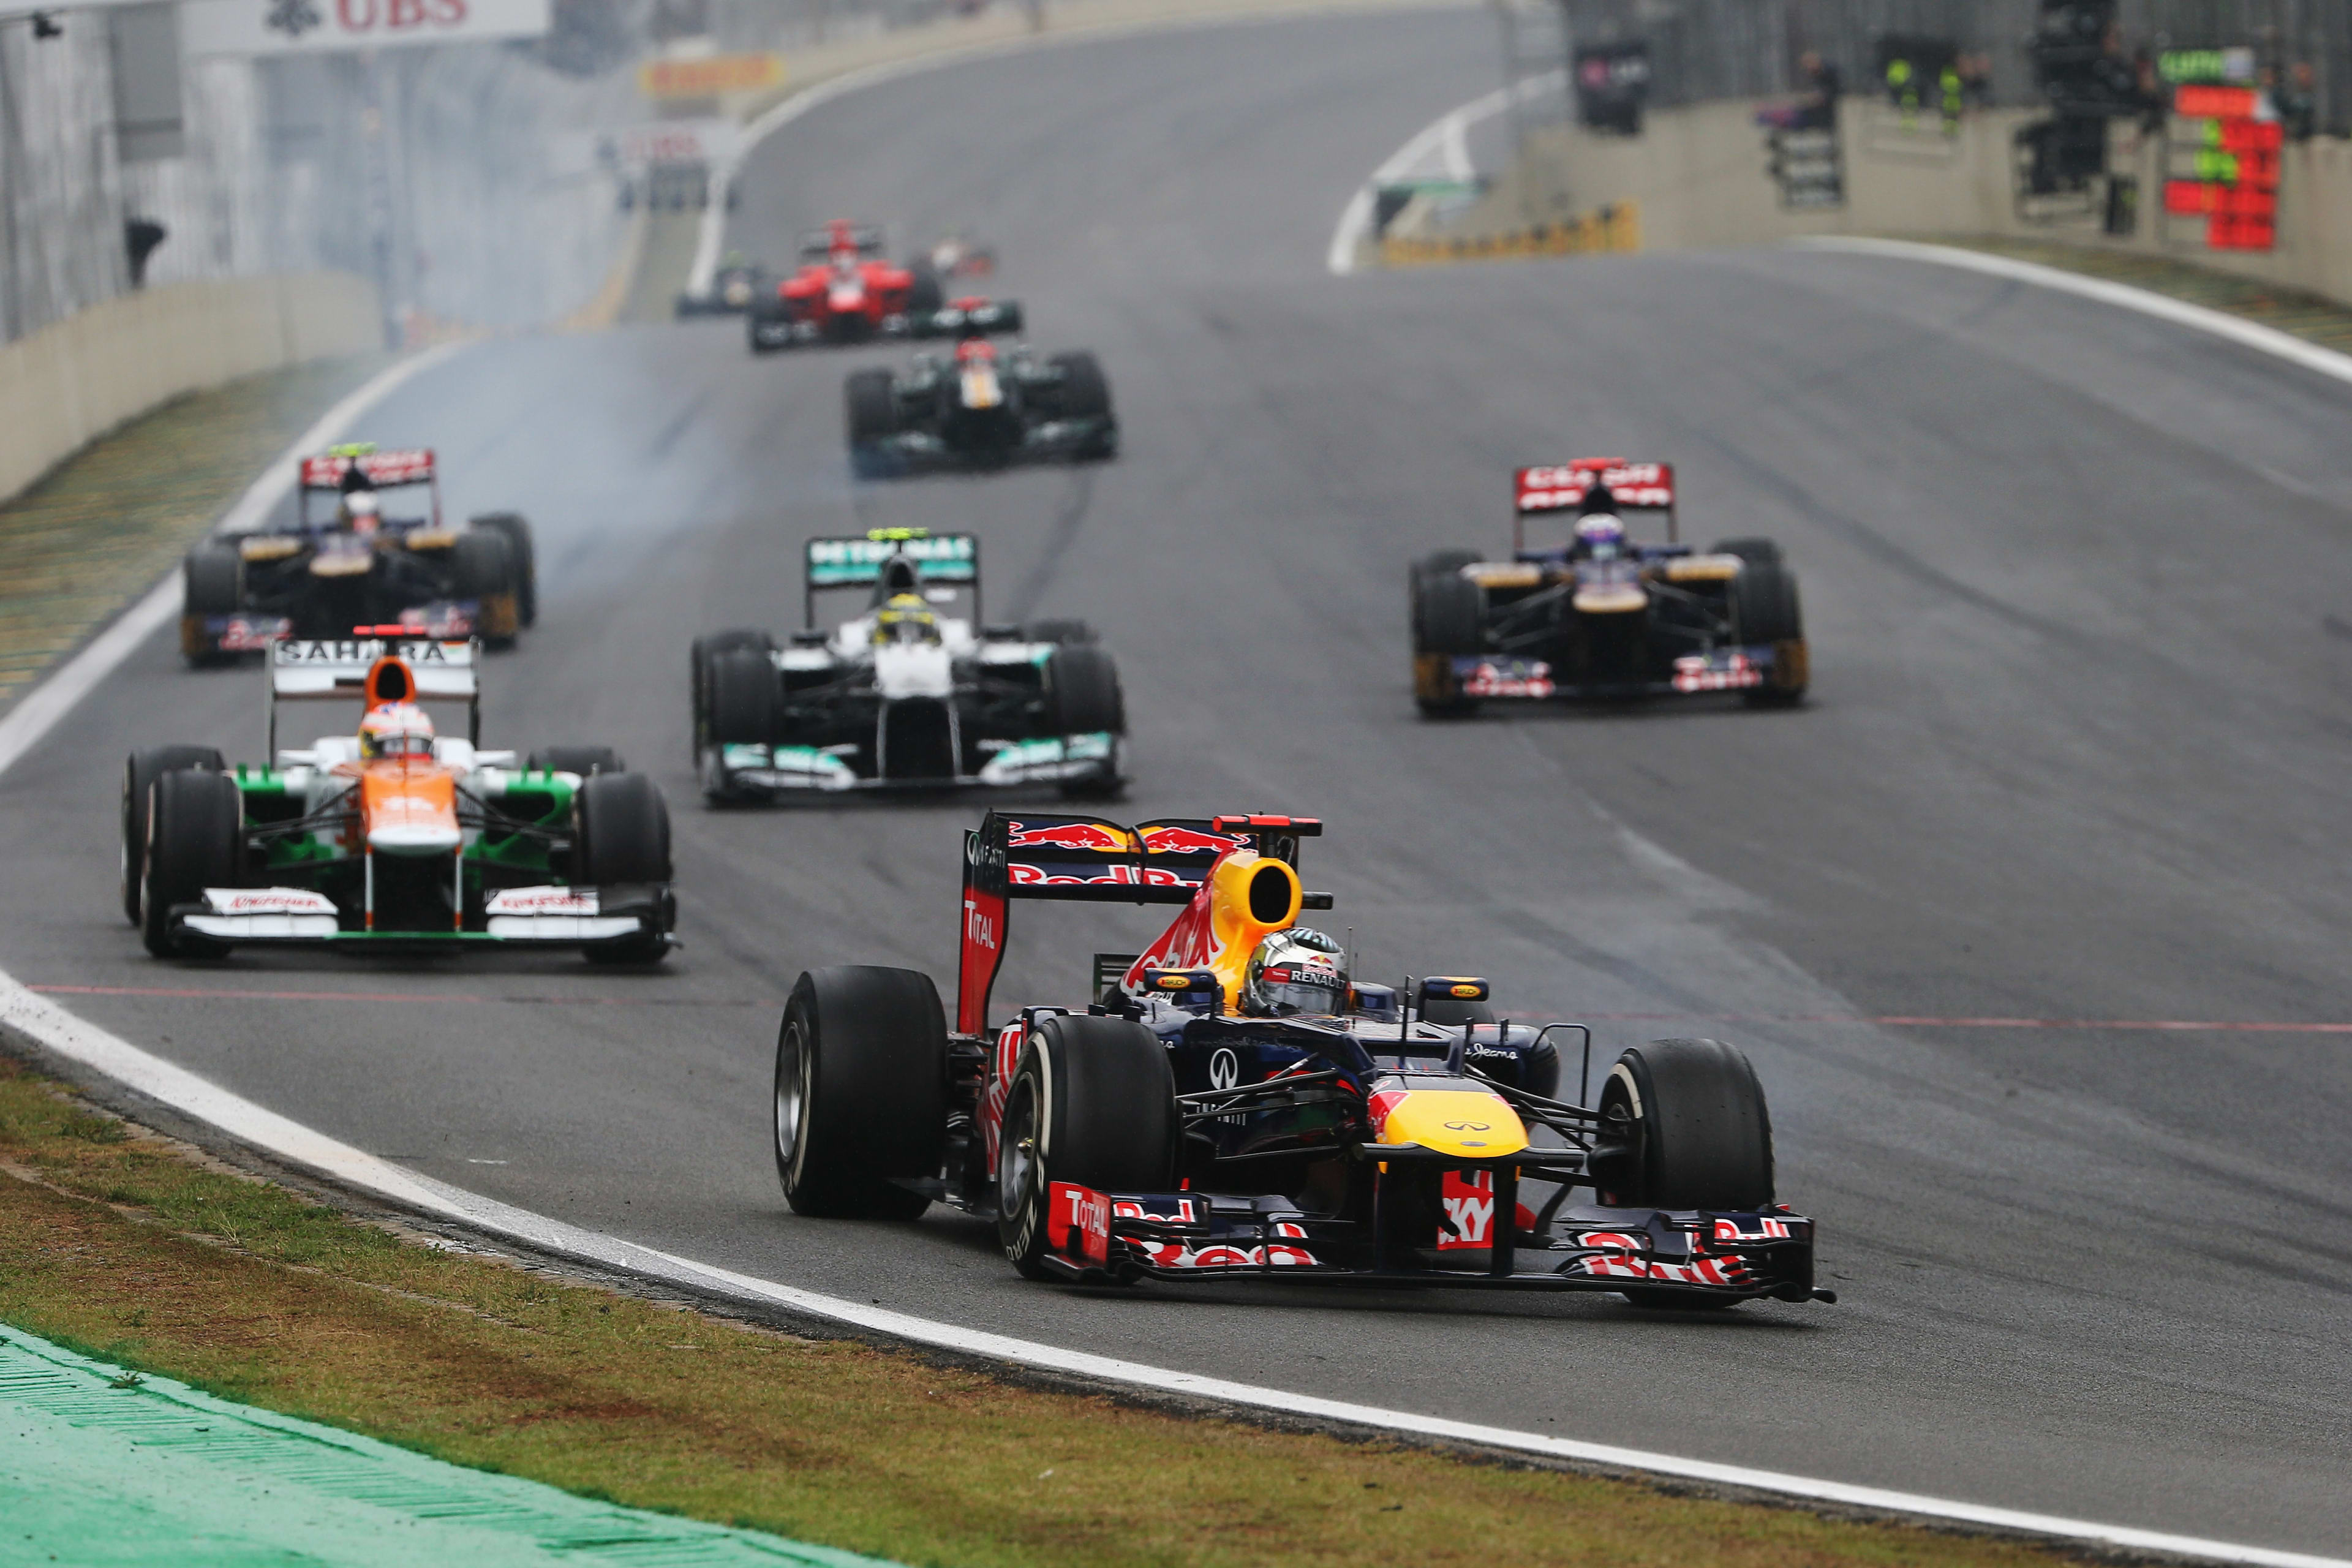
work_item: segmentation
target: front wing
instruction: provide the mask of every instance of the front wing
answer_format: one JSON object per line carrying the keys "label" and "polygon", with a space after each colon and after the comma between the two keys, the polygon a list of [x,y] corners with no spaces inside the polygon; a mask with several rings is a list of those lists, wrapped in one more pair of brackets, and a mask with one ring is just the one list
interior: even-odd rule
{"label": "front wing", "polygon": [[1536,700],[1598,696],[1672,696],[1741,690],[1801,689],[1808,678],[1805,644],[1795,642],[1727,647],[1677,658],[1663,679],[1601,683],[1580,683],[1567,679],[1546,659],[1498,655],[1421,655],[1439,667],[1421,671],[1422,683],[1444,689],[1427,693],[1433,699],[1458,698],[1481,700]]}
{"label": "front wing", "polygon": [[1467,1184],[1446,1205],[1459,1229],[1438,1250],[1438,1267],[1382,1265],[1362,1225],[1307,1215],[1280,1196],[1240,1197],[1202,1194],[1107,1194],[1072,1184],[1051,1184],[1045,1265],[1067,1280],[1280,1279],[1286,1282],[1615,1292],[1649,1289],[1724,1299],[1835,1300],[1813,1288],[1813,1222],[1781,1205],[1759,1214],[1581,1206],[1565,1209],[1539,1232],[1528,1228],[1535,1216],[1519,1208],[1505,1246],[1494,1246],[1492,1189]]}
{"label": "front wing", "polygon": [[947,778],[890,778],[860,776],[843,757],[831,751],[809,747],[731,744],[717,747],[709,763],[713,785],[723,793],[778,795],[808,791],[837,792],[898,789],[1009,788],[1098,778],[1107,765],[1116,773],[1119,765],[1118,737],[1108,731],[1013,741],[994,751],[976,773]]}
{"label": "front wing", "polygon": [[373,930],[321,893],[297,888],[206,888],[202,901],[174,906],[170,918],[173,931],[224,945],[320,945],[353,943],[450,945],[483,944],[572,948],[666,935],[670,922],[667,889],[658,888],[603,889],[549,886],[504,889],[488,900],[480,930]]}

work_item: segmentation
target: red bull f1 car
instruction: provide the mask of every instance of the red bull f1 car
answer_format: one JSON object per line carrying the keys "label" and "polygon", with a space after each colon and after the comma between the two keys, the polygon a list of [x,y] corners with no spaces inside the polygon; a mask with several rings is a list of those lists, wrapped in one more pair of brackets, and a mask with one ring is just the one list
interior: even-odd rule
{"label": "red bull f1 car", "polygon": [[[1702,553],[1679,541],[1674,471],[1668,464],[1588,458],[1517,470],[1513,555],[1506,562],[1486,561],[1468,550],[1437,552],[1416,564],[1411,576],[1415,697],[1428,716],[1465,715],[1487,700],[1651,697],[1731,691],[1758,705],[1801,700],[1810,676],[1796,576],[1769,538],[1732,538]],[[1625,532],[1627,513],[1664,514],[1666,542],[1636,543]]]}
{"label": "red bull f1 car", "polygon": [[986,340],[991,332],[1020,330],[1017,316],[1008,322],[988,314],[984,301],[961,300],[940,313],[941,333],[959,338],[952,353],[919,353],[904,373],[877,368],[851,372],[845,384],[846,437],[853,469],[861,478],[877,479],[943,469],[991,468],[1039,460],[1100,461],[1117,456],[1118,432],[1107,378],[1094,354],[1077,350],[1041,357],[1024,343],[1002,351]]}
{"label": "red bull f1 car", "polygon": [[[668,816],[651,779],[628,773],[607,747],[553,747],[528,757],[480,748],[476,642],[360,638],[276,641],[268,652],[270,761],[231,768],[215,749],[178,744],[134,752],[126,762],[121,801],[123,910],[156,957],[218,958],[243,945],[336,945],[365,951],[465,949],[497,944],[578,949],[595,961],[651,962],[667,954],[675,921]],[[362,709],[357,730],[320,736],[301,750],[277,749],[279,705],[302,700],[341,701]],[[460,704],[467,716],[464,737],[436,735],[427,708]]]}
{"label": "red bull f1 car", "polygon": [[[1073,797],[1114,795],[1125,782],[1126,721],[1116,662],[1081,620],[1041,621],[1024,626],[991,625],[982,617],[980,545],[975,536],[890,528],[863,537],[811,539],[805,546],[804,627],[782,644],[764,630],[723,631],[696,640],[692,660],[696,759],[707,796],[714,802],[772,800],[795,792],[1049,786]],[[855,595],[856,609],[835,625],[820,622],[820,601]]]}
{"label": "red bull f1 car", "polygon": [[478,515],[460,526],[444,521],[435,453],[429,449],[385,450],[358,444],[300,459],[295,515],[289,525],[202,541],[184,557],[182,647],[189,663],[202,665],[264,650],[279,637],[345,638],[356,626],[387,626],[394,635],[414,638],[478,638],[493,647],[509,645],[536,617],[535,557],[530,525],[513,512]]}
{"label": "red bull f1 car", "polygon": [[[939,1202],[995,1221],[1003,1254],[1024,1277],[1068,1282],[1247,1280],[1617,1292],[1644,1306],[1718,1307],[1753,1299],[1833,1300],[1813,1285],[1813,1222],[1776,1200],[1766,1098],[1746,1058],[1718,1041],[1665,1040],[1626,1049],[1591,1094],[1590,1034],[1581,1025],[1497,1019],[1483,980],[1455,974],[1391,987],[1342,977],[1338,945],[1296,925],[1302,910],[1332,905],[1297,879],[1300,847],[1321,825],[1290,816],[1241,816],[1120,825],[1096,817],[991,812],[965,839],[961,970],[947,1010],[929,975],[900,969],[845,965],[802,973],[782,1016],[774,1078],[774,1155],[786,1199],[802,1215],[913,1218]],[[994,1016],[990,1005],[1014,905],[1026,899],[1160,906],[1175,919],[1140,954],[1096,954],[1089,997]],[[1579,1055],[1576,1098],[1562,1089],[1563,1045]]]}

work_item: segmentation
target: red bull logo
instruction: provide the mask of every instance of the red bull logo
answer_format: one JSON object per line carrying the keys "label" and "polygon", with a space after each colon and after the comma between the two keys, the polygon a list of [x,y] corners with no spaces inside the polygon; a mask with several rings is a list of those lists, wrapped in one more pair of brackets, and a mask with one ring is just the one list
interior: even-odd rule
{"label": "red bull logo", "polygon": [[1141,839],[1145,850],[1156,854],[1208,853],[1218,854],[1243,847],[1245,841],[1243,837],[1212,833],[1175,825],[1162,825],[1141,829]]}
{"label": "red bull logo", "polygon": [[1132,853],[1137,847],[1127,835],[1102,824],[1086,821],[1048,823],[1033,827],[1017,821],[1007,821],[1007,849],[1052,848],[1080,852]]}

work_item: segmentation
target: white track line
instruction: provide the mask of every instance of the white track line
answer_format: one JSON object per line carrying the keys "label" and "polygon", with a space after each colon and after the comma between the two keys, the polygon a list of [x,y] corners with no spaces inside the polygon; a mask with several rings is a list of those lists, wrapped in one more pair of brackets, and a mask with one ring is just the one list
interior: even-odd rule
{"label": "white track line", "polygon": [[1515,101],[1534,98],[1564,86],[1565,71],[1553,71],[1525,79],[1511,88],[1500,89],[1454,109],[1425,126],[1388,158],[1349,198],[1336,226],[1327,256],[1327,268],[1334,275],[1348,275],[1356,269],[1358,249],[1371,223],[1379,186],[1425,173],[1465,184],[1475,174],[1467,150],[1468,128],[1506,110]]}
{"label": "white track line", "polygon": [[1849,237],[1811,237],[1789,242],[1798,247],[1909,259],[2022,281],[2135,311],[2226,339],[2341,382],[2352,383],[2352,357],[2236,316],[2131,286],[2005,257],[1929,243]]}
{"label": "white track line", "polygon": [[[115,670],[154,631],[176,616],[181,606],[182,575],[176,567],[75,656],[25,695],[0,721],[0,774],[6,772],[95,687]],[[391,365],[335,405],[308,429],[247,489],[215,525],[215,532],[241,532],[258,528],[292,487],[298,460],[334,441],[352,420],[405,381],[444,360],[464,345],[451,342]]]}
{"label": "white track line", "polygon": [[547,1253],[741,1301],[772,1306],[904,1342],[1171,1394],[1372,1429],[1742,1489],[1877,1512],[1909,1515],[2118,1548],[2282,1568],[2352,1568],[2342,1560],[2081,1521],[1535,1434],[1246,1384],[959,1327],[739,1273],[574,1226],[426,1178],[312,1131],[123,1041],[0,974],[0,1030],[222,1131],[237,1142],[378,1198]]}
{"label": "white track line", "polygon": [[[749,123],[733,155],[713,172],[712,187],[723,195],[758,143],[803,114],[836,98],[903,77],[956,64],[1045,48],[1141,34],[1271,24],[1338,14],[1457,8],[1461,0],[1424,0],[1395,4],[1329,0],[1329,4],[1285,6],[1259,13],[1243,11],[1143,18],[1134,21],[1084,23],[1055,30],[951,47],[931,54],[875,64],[808,87],[768,110]],[[713,201],[702,210],[696,251],[685,289],[689,296],[709,295],[723,247],[728,212],[723,199]]]}

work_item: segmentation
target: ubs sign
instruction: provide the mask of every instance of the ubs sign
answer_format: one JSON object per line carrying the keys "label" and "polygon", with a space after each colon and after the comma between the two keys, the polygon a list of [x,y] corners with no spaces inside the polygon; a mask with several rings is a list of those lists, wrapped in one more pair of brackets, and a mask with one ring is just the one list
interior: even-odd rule
{"label": "ubs sign", "polygon": [[541,37],[550,30],[552,0],[182,0],[181,23],[184,51],[193,56],[251,56],[341,51]]}

